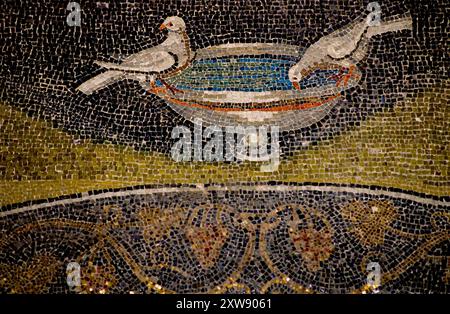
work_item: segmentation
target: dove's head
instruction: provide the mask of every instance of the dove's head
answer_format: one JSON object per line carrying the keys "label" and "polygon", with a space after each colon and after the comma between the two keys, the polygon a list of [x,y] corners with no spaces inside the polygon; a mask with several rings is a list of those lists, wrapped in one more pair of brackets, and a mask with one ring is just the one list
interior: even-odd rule
{"label": "dove's head", "polygon": [[182,18],[175,16],[170,16],[172,17],[167,17],[161,25],[160,28],[160,30],[162,30],[166,29],[170,31],[177,32],[181,32],[185,31],[186,27],[185,23]]}
{"label": "dove's head", "polygon": [[301,73],[299,64],[296,64],[289,69],[288,76],[290,81],[294,87],[296,89],[300,91],[301,90],[300,86],[300,82],[302,79],[303,78]]}

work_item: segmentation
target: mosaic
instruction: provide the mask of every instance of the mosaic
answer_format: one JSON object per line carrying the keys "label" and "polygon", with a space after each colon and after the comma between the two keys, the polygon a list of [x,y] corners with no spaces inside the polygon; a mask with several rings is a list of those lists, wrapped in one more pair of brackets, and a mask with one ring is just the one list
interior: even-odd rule
{"label": "mosaic", "polygon": [[10,294],[148,294],[152,293],[346,294],[449,293],[450,267],[450,122],[446,2],[439,0],[432,2],[400,1],[186,1],[126,1],[102,2],[22,1],[5,3],[1,14],[2,30],[0,130],[0,292]]}

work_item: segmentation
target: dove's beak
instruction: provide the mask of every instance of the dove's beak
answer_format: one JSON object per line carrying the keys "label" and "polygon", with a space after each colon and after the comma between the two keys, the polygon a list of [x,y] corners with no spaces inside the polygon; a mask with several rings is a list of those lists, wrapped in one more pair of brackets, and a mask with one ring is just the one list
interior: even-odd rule
{"label": "dove's beak", "polygon": [[296,90],[301,91],[301,88],[299,83],[295,81],[293,82],[292,83],[292,84]]}
{"label": "dove's beak", "polygon": [[161,31],[165,29],[166,29],[166,25],[164,23],[160,25],[159,30]]}

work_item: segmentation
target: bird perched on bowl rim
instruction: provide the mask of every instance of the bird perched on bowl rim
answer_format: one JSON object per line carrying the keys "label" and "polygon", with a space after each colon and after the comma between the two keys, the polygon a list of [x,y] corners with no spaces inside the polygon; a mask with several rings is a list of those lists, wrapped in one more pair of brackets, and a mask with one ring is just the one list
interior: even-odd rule
{"label": "bird perched on bowl rim", "polygon": [[86,82],[80,85],[77,89],[86,94],[90,94],[117,81],[125,79],[135,80],[139,81],[143,86],[145,82],[150,81],[150,93],[157,89],[161,92],[161,88],[156,87],[155,81],[158,79],[164,86],[165,90],[169,90],[173,93],[181,91],[169,85],[165,79],[178,73],[189,66],[192,59],[192,55],[189,38],[186,32],[186,25],[183,19],[177,16],[172,16],[166,18],[159,28],[160,31],[168,30],[168,35],[165,41],[158,45],[141,51],[131,55],[125,58],[122,63],[116,63],[96,61],[95,63],[108,70],[90,79]]}
{"label": "bird perched on bowl rim", "polygon": [[371,37],[388,32],[406,29],[412,30],[412,20],[410,14],[407,13],[401,16],[394,16],[380,23],[372,24],[370,21],[370,15],[361,17],[342,28],[337,30],[332,33],[321,38],[307,49],[298,63],[293,66],[289,69],[288,76],[294,88],[300,91],[300,81],[313,72],[318,69],[338,68],[340,73],[332,75],[336,80],[336,85],[338,88],[342,84],[346,86],[351,78],[358,75],[355,72],[357,63],[366,57],[368,50],[368,44]]}

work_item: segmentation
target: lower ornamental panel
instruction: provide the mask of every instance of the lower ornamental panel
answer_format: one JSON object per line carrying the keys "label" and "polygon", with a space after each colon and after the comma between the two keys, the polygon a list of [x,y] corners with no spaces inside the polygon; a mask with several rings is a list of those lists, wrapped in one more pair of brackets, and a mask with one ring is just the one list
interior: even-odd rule
{"label": "lower ornamental panel", "polygon": [[377,188],[330,185],[288,185],[277,182],[277,185],[189,186],[143,187],[105,192],[93,192],[42,202],[5,206],[0,212],[0,292],[12,293],[374,293],[449,293],[450,259],[448,255],[450,240],[450,219],[448,202],[441,198]]}

